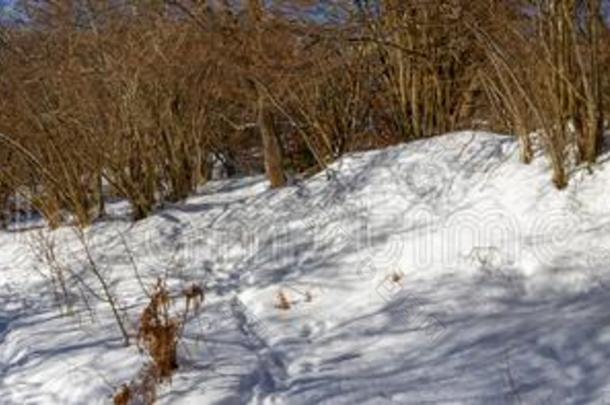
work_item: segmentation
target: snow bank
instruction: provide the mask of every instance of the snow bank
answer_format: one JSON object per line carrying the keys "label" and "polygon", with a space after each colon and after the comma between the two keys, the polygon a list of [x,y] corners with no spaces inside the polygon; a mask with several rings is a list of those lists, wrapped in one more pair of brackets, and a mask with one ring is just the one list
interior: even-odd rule
{"label": "snow bank", "polygon": [[[203,311],[188,322],[180,352],[182,366],[171,385],[162,388],[160,403],[191,404],[433,403],[472,404],[507,403],[610,403],[610,295],[606,286],[610,281],[610,155],[605,154],[591,171],[577,169],[567,190],[558,191],[551,185],[548,165],[542,157],[529,166],[520,164],[515,138],[485,133],[464,132],[345,157],[321,174],[280,190],[270,190],[262,177],[212,182],[185,203],[173,205],[136,224],[127,222],[124,205],[116,204],[112,216],[88,230],[93,254],[133,325],[146,301],[132,265],[131,254],[145,285],[165,274],[174,289],[194,281],[206,285],[207,295]],[[90,297],[95,309],[93,317],[75,297],[75,317],[62,316],[57,312],[46,271],[30,250],[42,230],[0,234],[0,403],[82,404],[108,403],[116,387],[132,378],[145,360],[135,347],[124,348],[107,306]],[[94,287],[82,249],[71,229],[53,231],[60,261]],[[291,303],[289,311],[276,308],[280,291]]]}

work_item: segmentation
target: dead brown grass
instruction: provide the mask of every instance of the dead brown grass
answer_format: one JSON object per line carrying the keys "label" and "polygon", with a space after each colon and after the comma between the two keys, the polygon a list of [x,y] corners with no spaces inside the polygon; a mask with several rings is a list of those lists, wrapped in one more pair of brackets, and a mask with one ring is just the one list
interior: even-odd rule
{"label": "dead brown grass", "polygon": [[137,339],[139,346],[149,354],[153,362],[154,367],[159,383],[169,379],[173,373],[178,367],[176,351],[181,323],[178,317],[172,317],[169,312],[171,300],[169,293],[164,282],[159,279],[151,296],[149,304],[144,310],[140,318],[139,325],[140,323]]}
{"label": "dead brown grass", "polygon": [[157,393],[158,373],[155,367],[151,365],[147,365],[141,369],[137,377],[129,384],[125,384],[121,386],[113,398],[114,405],[128,405],[132,404],[153,405],[157,398]]}
{"label": "dead brown grass", "polygon": [[140,317],[137,338],[138,347],[150,357],[151,361],[145,365],[131,382],[120,387],[113,398],[115,405],[125,405],[139,403],[148,405],[155,403],[157,385],[171,382],[172,376],[179,367],[177,352],[177,347],[182,335],[183,328],[189,314],[194,314],[199,310],[204,298],[204,291],[200,285],[193,283],[183,290],[180,296],[185,298],[185,309],[183,313],[171,313],[172,298],[164,280],[158,279],[150,295],[148,304],[143,311]]}
{"label": "dead brown grass", "polygon": [[289,299],[286,293],[282,291],[277,292],[275,308],[285,311],[289,310],[292,308],[292,304]]}

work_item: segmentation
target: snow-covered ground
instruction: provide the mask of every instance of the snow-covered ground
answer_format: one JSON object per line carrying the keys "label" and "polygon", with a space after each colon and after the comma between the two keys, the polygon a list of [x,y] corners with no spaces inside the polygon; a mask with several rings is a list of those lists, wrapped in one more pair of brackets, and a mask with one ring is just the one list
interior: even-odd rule
{"label": "snow-covered ground", "polygon": [[[610,404],[610,290],[610,154],[603,155],[598,166],[575,172],[567,191],[554,190],[544,157],[527,166],[519,163],[515,138],[467,131],[376,151],[350,155],[315,177],[280,190],[270,190],[262,177],[211,182],[196,196],[135,224],[127,221],[124,203],[113,204],[110,217],[87,230],[92,254],[119,301],[133,334],[146,299],[134,267],[145,285],[151,285],[158,276],[166,275],[173,292],[195,281],[206,286],[206,300],[198,315],[189,318],[179,350],[180,366],[171,384],[160,387],[160,404]],[[93,295],[99,288],[73,230],[64,228],[50,234],[43,230],[0,233],[0,404],[107,404],[118,387],[134,377],[145,358],[134,345],[125,349],[108,305]],[[71,281],[74,315],[62,315],[55,302],[47,269],[33,251],[41,240],[55,241],[58,261],[82,281]],[[280,290],[291,304],[288,310],[276,308]],[[83,297],[92,308],[88,312]]]}

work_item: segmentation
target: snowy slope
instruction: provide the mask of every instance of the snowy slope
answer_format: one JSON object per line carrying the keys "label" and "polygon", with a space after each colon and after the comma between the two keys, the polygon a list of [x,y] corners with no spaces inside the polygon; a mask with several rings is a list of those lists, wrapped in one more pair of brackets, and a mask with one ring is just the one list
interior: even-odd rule
{"label": "snowy slope", "polygon": [[[150,285],[157,276],[166,274],[174,291],[193,281],[204,283],[208,294],[202,312],[188,322],[180,349],[181,367],[170,385],[160,389],[162,404],[569,404],[610,403],[610,243],[610,153],[603,156],[592,172],[577,170],[567,191],[554,190],[546,162],[541,156],[530,166],[520,164],[515,139],[492,134],[464,132],[371,152],[350,155],[317,176],[280,190],[270,190],[262,177],[209,183],[198,195],[133,225],[126,220],[124,204],[115,204],[113,216],[88,230],[92,252],[134,327],[146,299],[133,269],[130,253],[145,284]],[[81,301],[75,302],[76,316],[62,316],[57,309],[45,271],[31,250],[41,231],[0,233],[0,404],[107,404],[116,388],[133,377],[145,359],[135,347],[125,348],[107,305],[89,296],[96,312],[92,320]],[[61,229],[48,236],[57,242],[59,260],[95,287],[80,244],[70,229]],[[289,310],[276,309],[280,290],[292,304]]]}

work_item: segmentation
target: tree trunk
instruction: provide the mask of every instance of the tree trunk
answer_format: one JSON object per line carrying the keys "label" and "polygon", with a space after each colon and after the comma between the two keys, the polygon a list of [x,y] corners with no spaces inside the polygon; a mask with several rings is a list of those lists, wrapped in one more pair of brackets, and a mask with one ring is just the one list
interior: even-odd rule
{"label": "tree trunk", "polygon": [[283,187],[286,183],[286,178],[284,174],[282,153],[278,137],[275,128],[271,112],[267,108],[262,91],[259,91],[258,112],[258,125],[262,138],[265,166],[266,174],[273,188]]}

